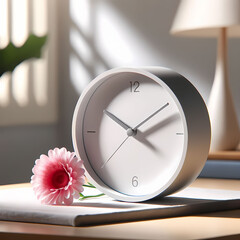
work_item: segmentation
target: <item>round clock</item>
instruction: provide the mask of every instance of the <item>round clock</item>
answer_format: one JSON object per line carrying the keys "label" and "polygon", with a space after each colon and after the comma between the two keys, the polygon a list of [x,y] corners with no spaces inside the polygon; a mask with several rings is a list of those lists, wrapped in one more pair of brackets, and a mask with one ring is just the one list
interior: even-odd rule
{"label": "round clock", "polygon": [[204,165],[208,155],[211,131],[207,108],[201,96],[192,84],[184,77],[169,69],[158,67],[151,67],[147,68],[119,68],[105,72],[92,81],[81,95],[74,112],[72,133],[75,152],[84,162],[87,178],[102,192],[118,200],[135,202],[142,201],[158,196],[164,196],[172,193],[188,185],[198,176]]}

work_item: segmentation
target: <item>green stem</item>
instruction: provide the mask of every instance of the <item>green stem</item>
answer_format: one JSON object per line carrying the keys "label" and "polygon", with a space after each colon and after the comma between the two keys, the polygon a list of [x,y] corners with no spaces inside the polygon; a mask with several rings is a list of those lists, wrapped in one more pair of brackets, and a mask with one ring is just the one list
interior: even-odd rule
{"label": "green stem", "polygon": [[90,195],[86,196],[81,193],[80,194],[80,200],[81,200],[89,198],[100,197],[106,195],[103,193],[95,195]]}
{"label": "green stem", "polygon": [[[79,193],[80,197],[79,201],[80,200],[86,199],[89,198],[100,197],[106,195],[103,193],[95,195],[88,195],[86,196],[81,193]],[[97,188],[89,182],[86,183],[88,184],[84,184],[83,187],[93,188]]]}
{"label": "green stem", "polygon": [[88,185],[84,184],[83,187],[96,188],[96,187],[92,185]]}

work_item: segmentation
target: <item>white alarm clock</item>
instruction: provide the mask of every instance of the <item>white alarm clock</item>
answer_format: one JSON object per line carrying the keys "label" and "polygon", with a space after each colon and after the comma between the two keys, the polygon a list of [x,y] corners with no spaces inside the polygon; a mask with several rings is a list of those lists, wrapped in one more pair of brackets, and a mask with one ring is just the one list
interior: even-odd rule
{"label": "white alarm clock", "polygon": [[172,193],[188,185],[198,176],[204,165],[208,155],[211,135],[210,123],[207,108],[201,96],[194,86],[185,78],[179,74],[169,69],[158,67],[149,67],[147,68],[120,68],[107,71],[97,77],[90,83],[81,95],[74,112],[72,128],[73,145],[76,153],[84,162],[87,177],[91,183],[104,193],[118,200],[135,202],[142,201],[158,196],[164,196]]}

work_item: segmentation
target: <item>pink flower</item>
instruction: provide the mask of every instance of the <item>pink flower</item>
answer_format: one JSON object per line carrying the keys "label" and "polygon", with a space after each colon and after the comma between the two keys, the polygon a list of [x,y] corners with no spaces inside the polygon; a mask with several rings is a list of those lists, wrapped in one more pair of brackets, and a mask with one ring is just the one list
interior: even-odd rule
{"label": "pink flower", "polygon": [[79,193],[83,191],[83,185],[85,180],[84,176],[83,161],[76,158],[74,153],[67,151],[66,148],[57,148],[48,151],[48,156],[44,155],[41,155],[40,158],[35,161],[35,165],[32,170],[34,175],[31,178],[31,183],[35,194],[38,200],[45,204],[64,204],[68,205],[72,204],[74,198],[79,198]]}

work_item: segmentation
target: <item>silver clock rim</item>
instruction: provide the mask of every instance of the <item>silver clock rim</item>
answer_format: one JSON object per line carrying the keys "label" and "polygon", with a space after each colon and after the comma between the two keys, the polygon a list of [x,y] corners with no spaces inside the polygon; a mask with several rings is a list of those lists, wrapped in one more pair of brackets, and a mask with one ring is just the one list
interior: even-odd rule
{"label": "silver clock rim", "polygon": [[[171,88],[158,76],[153,72],[162,73],[168,75],[173,75],[177,73],[169,69],[160,67],[148,67],[146,68],[116,68],[105,72],[96,77],[87,87],[83,92],[80,97],[76,106],[74,113],[72,125],[73,146],[78,157],[84,160],[84,166],[86,170],[86,176],[92,184],[93,184],[101,191],[109,196],[118,200],[134,202],[144,201],[153,198],[157,196],[162,196],[173,193],[174,191],[178,190],[194,179],[196,178],[196,174],[192,174],[192,176],[187,176],[185,180],[183,176],[182,184],[176,183],[176,179],[179,179],[180,172],[183,170],[184,162],[188,156],[189,140],[189,136],[187,122],[184,111],[181,104],[179,100]],[[163,85],[164,87],[170,94],[177,106],[179,110],[184,127],[184,143],[182,156],[178,166],[176,170],[169,180],[162,186],[156,191],[150,194],[140,196],[128,195],[124,194],[112,189],[103,182],[96,173],[89,162],[87,154],[85,151],[83,140],[82,123],[83,123],[84,113],[87,106],[89,100],[96,89],[107,79],[112,76],[116,74],[127,73],[125,72],[129,72],[143,75],[153,80],[159,84]],[[180,75],[177,75],[178,78],[184,78]],[[199,168],[197,172],[200,172],[201,167],[197,167]]]}

